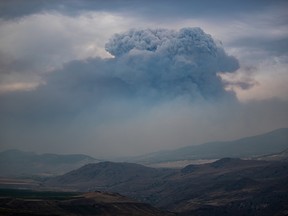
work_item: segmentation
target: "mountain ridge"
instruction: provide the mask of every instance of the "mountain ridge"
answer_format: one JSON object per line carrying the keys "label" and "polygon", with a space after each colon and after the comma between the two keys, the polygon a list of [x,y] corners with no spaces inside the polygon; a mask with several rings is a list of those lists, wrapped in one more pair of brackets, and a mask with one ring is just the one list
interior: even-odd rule
{"label": "mountain ridge", "polygon": [[155,163],[170,161],[201,159],[217,159],[225,157],[253,157],[261,155],[273,154],[284,150],[288,148],[288,128],[281,128],[265,133],[234,140],[230,141],[223,141],[211,142],[183,147],[177,149],[157,152],[154,152],[147,154],[130,158],[128,161],[142,163],[144,164]]}
{"label": "mountain ridge", "polygon": [[69,171],[80,167],[88,163],[101,161],[90,156],[82,154],[55,154],[49,153],[41,154],[37,154],[33,152],[27,152],[19,150],[13,149],[4,151],[0,152],[0,170],[1,176],[10,177],[28,176],[35,175],[41,176],[52,175],[56,175],[63,174]]}
{"label": "mountain ridge", "polygon": [[[288,198],[287,194],[288,190],[287,183],[288,176],[287,172],[288,162],[276,162],[257,160],[245,160],[237,158],[222,158],[212,163],[193,165],[189,165],[181,169],[165,169],[146,167],[142,165],[127,163],[104,162],[96,164],[92,164],[84,166],[86,172],[83,172],[83,167],[67,174],[49,179],[43,183],[50,187],[55,187],[75,189],[79,191],[92,191],[99,190],[119,193],[142,202],[148,203],[156,207],[184,215],[222,215],[226,216],[231,215],[258,215],[276,215],[270,212],[282,213],[288,208],[287,204]],[[110,171],[116,171],[121,167],[120,175]]]}

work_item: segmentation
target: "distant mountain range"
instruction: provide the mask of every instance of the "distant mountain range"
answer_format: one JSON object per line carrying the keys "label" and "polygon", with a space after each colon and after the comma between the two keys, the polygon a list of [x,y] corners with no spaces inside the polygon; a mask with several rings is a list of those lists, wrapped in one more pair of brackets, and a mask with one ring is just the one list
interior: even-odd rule
{"label": "distant mountain range", "polygon": [[277,153],[261,156],[255,158],[259,160],[274,161],[288,161],[288,149],[285,150],[279,153]]}
{"label": "distant mountain range", "polygon": [[0,177],[31,177],[32,175],[43,176],[60,175],[89,163],[95,163],[101,161],[87,155],[77,154],[66,155],[52,154],[36,154],[32,152],[26,152],[18,150],[8,150],[6,151],[0,152]]}
{"label": "distant mountain range", "polygon": [[[271,132],[255,136],[240,139],[234,141],[214,142],[193,146],[189,146],[169,151],[156,152],[137,157],[130,158],[126,158],[125,161],[139,163],[148,165],[165,162],[169,162],[204,159],[217,159],[225,157],[252,158],[261,159],[262,155],[264,160],[276,160],[287,155],[287,152],[282,152],[288,149],[288,128],[283,128]],[[6,151],[0,152],[0,177],[10,177],[29,176],[33,175],[42,176],[60,175],[87,164],[100,162],[101,161],[89,156],[81,154],[62,155],[56,154],[36,154],[32,152],[26,152],[18,150],[8,150]],[[277,155],[280,151],[283,156]]]}
{"label": "distant mountain range", "polygon": [[282,128],[263,134],[244,138],[232,141],[214,142],[207,143],[199,145],[188,146],[174,150],[157,152],[144,155],[127,159],[128,161],[133,162],[145,164],[150,164],[171,161],[191,160],[206,159],[217,159],[225,157],[230,157],[249,158],[257,156],[270,154],[277,153],[283,151],[288,148],[288,128]]}

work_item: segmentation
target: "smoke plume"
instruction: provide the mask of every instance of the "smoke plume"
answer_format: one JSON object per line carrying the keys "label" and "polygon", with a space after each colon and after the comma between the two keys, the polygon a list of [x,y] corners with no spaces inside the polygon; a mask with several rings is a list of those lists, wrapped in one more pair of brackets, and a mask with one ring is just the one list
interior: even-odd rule
{"label": "smoke plume", "polygon": [[114,35],[105,46],[107,51],[116,58],[114,60],[116,67],[113,75],[120,78],[141,93],[145,92],[145,94],[149,93],[158,94],[161,96],[171,96],[188,95],[194,97],[212,98],[221,97],[228,94],[224,90],[222,82],[217,73],[222,72],[232,72],[239,68],[238,60],[231,56],[227,55],[219,43],[215,42],[212,37],[199,28],[183,28],[178,31],[163,29],[154,29],[137,30],[133,29],[124,33]]}

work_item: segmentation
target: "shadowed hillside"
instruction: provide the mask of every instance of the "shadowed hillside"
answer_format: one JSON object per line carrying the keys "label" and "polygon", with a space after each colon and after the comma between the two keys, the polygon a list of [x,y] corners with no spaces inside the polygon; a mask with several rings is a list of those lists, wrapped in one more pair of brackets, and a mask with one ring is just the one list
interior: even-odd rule
{"label": "shadowed hillside", "polygon": [[108,162],[88,165],[59,177],[52,178],[46,182],[47,185],[80,190],[84,190],[88,191],[97,189],[124,194],[140,201],[149,203],[157,207],[185,215],[240,215],[276,215],[276,213],[280,215],[288,209],[288,183],[288,162],[272,162],[256,160],[243,160],[235,158],[224,158],[212,163],[197,165],[189,165],[182,169],[160,169],[145,167],[141,165],[126,163],[112,163]]}
{"label": "shadowed hillside", "polygon": [[170,169],[158,169],[152,168],[137,164],[128,163],[101,162],[96,164],[89,164],[84,166],[79,169],[70,172],[64,175],[50,179],[47,183],[49,185],[55,185],[62,184],[73,188],[74,187],[81,190],[100,190],[119,191],[123,192],[127,191],[137,194],[139,190],[145,190],[148,186],[156,184],[160,178],[164,180],[171,175],[175,174],[177,171]]}
{"label": "shadowed hillside", "polygon": [[96,215],[103,216],[124,216],[128,215],[143,216],[166,216],[173,215],[175,214],[165,212],[155,208],[147,204],[141,203],[120,195],[121,194],[115,194],[102,192],[78,193],[41,192],[33,191],[9,190],[0,190],[0,215],[5,216],[21,216],[25,215],[40,216],[48,215],[67,216],[65,215],[76,216]]}

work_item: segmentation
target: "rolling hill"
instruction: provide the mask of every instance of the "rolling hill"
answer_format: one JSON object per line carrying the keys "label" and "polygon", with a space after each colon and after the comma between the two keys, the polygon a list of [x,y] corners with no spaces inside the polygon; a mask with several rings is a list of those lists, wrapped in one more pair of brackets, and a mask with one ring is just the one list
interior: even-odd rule
{"label": "rolling hill", "polygon": [[144,190],[147,186],[152,185],[160,179],[164,179],[169,176],[175,173],[177,171],[170,169],[158,169],[152,168],[137,164],[131,163],[100,162],[100,163],[86,165],[76,170],[69,172],[64,175],[55,177],[48,180],[46,183],[51,186],[63,185],[80,190],[89,191],[100,190],[122,192],[129,191],[129,193],[135,191]]}
{"label": "rolling hill", "polygon": [[244,160],[237,158],[223,158],[212,163],[196,165],[189,165],[181,169],[158,169],[130,163],[116,163],[106,162],[95,164],[90,164],[61,176],[55,177],[48,180],[44,183],[49,187],[55,187],[71,189],[82,191],[92,191],[99,190],[119,193],[142,202],[148,203],[159,208],[174,212],[178,215],[220,215],[224,216],[233,215],[261,216],[276,215],[285,215],[288,209],[288,185],[287,162],[273,162],[257,160]]}
{"label": "rolling hill", "polygon": [[150,205],[136,201],[120,195],[121,194],[116,194],[104,192],[76,193],[40,191],[6,190],[0,190],[0,215],[5,216],[17,215],[42,216],[54,215],[63,216],[69,215],[70,216],[88,216],[92,215],[105,216],[116,216],[114,215],[123,216],[129,215],[142,216],[171,216],[176,214],[166,212],[153,207]]}

